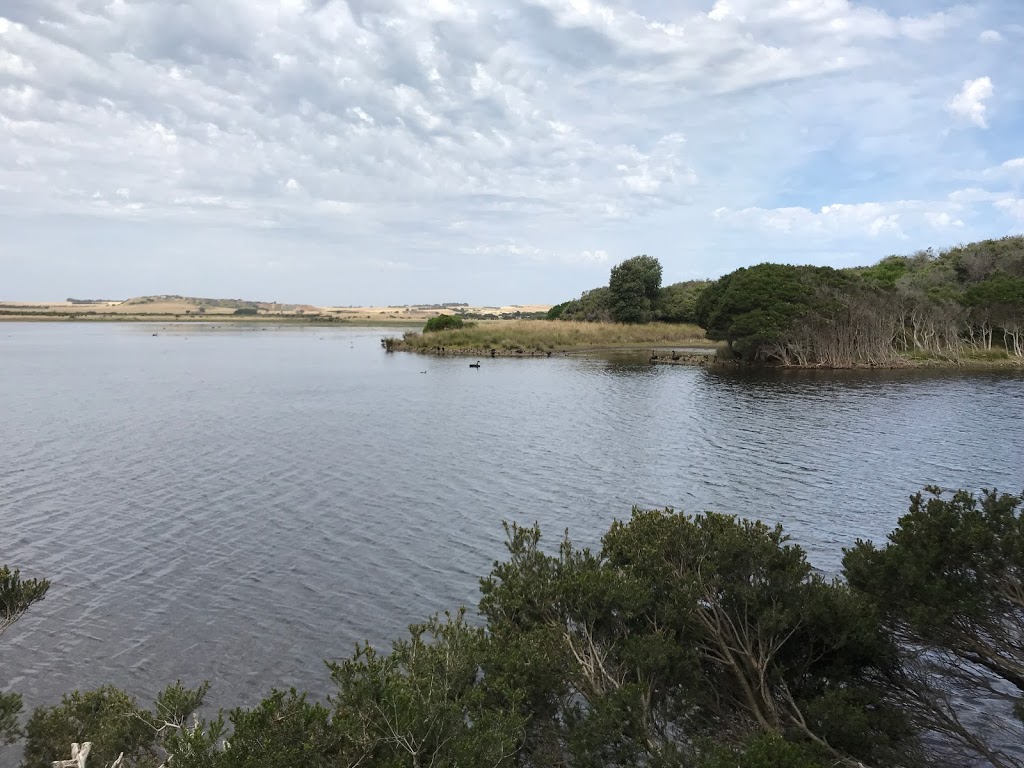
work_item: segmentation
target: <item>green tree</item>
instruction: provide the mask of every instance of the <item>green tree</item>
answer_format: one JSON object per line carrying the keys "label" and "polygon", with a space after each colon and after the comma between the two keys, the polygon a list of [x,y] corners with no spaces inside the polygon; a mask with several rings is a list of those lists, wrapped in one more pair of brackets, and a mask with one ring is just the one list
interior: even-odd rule
{"label": "green tree", "polygon": [[695,311],[697,320],[711,339],[727,341],[736,354],[746,361],[764,361],[784,355],[784,340],[795,322],[809,313],[815,305],[816,268],[765,263],[752,267],[739,269],[723,277],[703,292],[697,301]]}
{"label": "green tree", "polygon": [[612,317],[616,322],[629,323],[645,323],[654,319],[654,310],[659,298],[662,276],[662,268],[658,259],[645,255],[641,255],[626,260],[612,268],[609,284]]}
{"label": "green tree", "polygon": [[[44,599],[50,585],[48,581],[37,579],[22,579],[19,570],[13,570],[6,566],[0,566],[0,637],[35,603]],[[0,744],[11,744],[20,736],[19,716],[22,709],[22,697],[16,693],[0,693]]]}

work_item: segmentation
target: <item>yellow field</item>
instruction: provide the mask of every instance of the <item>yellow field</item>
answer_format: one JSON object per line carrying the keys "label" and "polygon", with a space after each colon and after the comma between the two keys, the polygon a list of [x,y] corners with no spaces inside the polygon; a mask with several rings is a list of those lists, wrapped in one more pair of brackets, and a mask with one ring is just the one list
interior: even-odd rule
{"label": "yellow field", "polygon": [[[421,305],[374,307],[321,307],[321,311],[347,318],[370,320],[382,320],[425,321],[440,314],[456,314],[454,308],[427,308]],[[528,304],[530,305],[509,305],[500,307],[490,306],[471,306],[460,308],[469,313],[499,315],[504,314],[546,312],[551,305]]]}
{"label": "yellow field", "polygon": [[[385,324],[420,325],[430,318],[442,313],[453,314],[454,308],[428,307],[424,305],[400,306],[319,307],[314,305],[258,303],[258,315],[234,315],[235,308],[208,305],[193,299],[174,297],[141,297],[119,302],[73,303],[64,301],[46,302],[24,302],[0,301],[0,319],[36,319],[43,320],[96,319],[153,321],[166,321],[171,319],[194,320],[211,317],[221,320],[231,319],[236,321],[309,320],[333,318],[359,324]],[[466,312],[493,315],[521,313],[546,312],[549,306],[532,304],[497,307],[478,306],[461,308]]]}

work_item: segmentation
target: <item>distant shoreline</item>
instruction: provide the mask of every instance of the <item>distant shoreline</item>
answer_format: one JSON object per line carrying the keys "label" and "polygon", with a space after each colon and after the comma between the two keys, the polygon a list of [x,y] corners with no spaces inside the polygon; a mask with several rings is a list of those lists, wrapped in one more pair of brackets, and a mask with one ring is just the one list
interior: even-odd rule
{"label": "distant shoreline", "polygon": [[422,326],[422,320],[383,317],[375,318],[355,317],[274,315],[238,316],[231,314],[180,315],[139,314],[69,313],[30,312],[21,313],[0,310],[0,322],[77,323],[175,323],[186,324],[221,323],[243,325],[275,324],[280,325],[301,325],[323,327],[337,326],[352,327],[373,327],[388,326],[414,328]]}
{"label": "distant shoreline", "polygon": [[422,304],[379,306],[324,306],[167,295],[158,295],[119,300],[76,300],[29,302],[0,300],[0,321],[64,322],[185,322],[280,323],[324,326],[335,324],[358,326],[388,326],[415,327],[440,314],[460,314],[468,319],[487,320],[535,318],[543,316],[550,307],[536,304],[496,306],[460,304]]}

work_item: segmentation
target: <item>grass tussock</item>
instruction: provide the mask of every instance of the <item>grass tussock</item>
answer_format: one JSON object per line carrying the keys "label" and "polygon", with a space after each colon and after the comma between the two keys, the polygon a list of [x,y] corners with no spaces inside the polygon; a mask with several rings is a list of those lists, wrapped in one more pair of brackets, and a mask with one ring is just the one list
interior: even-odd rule
{"label": "grass tussock", "polygon": [[661,323],[630,325],[610,323],[533,320],[512,320],[508,321],[482,321],[470,327],[427,333],[407,333],[394,348],[412,351],[425,351],[440,347],[450,350],[494,350],[554,351],[630,347],[713,347],[702,329],[694,325],[673,325]]}

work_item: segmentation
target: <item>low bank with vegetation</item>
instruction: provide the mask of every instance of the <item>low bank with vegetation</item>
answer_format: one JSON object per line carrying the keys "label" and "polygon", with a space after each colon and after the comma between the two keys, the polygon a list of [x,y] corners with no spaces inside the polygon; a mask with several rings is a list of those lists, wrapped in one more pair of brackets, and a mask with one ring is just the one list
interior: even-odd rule
{"label": "low bank with vegetation", "polygon": [[[384,651],[361,645],[348,659],[328,664],[335,692],[325,705],[294,692],[274,692],[255,707],[230,709],[211,719],[191,719],[209,688],[172,685],[148,709],[112,686],[69,696],[22,721],[17,694],[0,695],[0,740],[23,741],[24,768],[46,768],[72,756],[72,744],[91,743],[88,766],[204,768],[393,768],[489,766],[496,768],[639,766],[670,768],[917,768],[939,765],[1024,766],[1024,518],[1020,497],[992,492],[943,494],[917,495],[885,545],[850,541],[840,580],[821,577],[780,528],[724,515],[634,510],[630,519],[612,524],[597,550],[580,549],[567,536],[549,547],[537,527],[508,526],[507,555],[482,582],[477,620],[458,612],[430,618]],[[5,629],[50,587],[0,568],[0,630]]]}
{"label": "low bank with vegetation", "polygon": [[934,364],[991,364],[1024,365],[1024,236],[1016,236],[967,244],[937,252],[928,249],[909,256],[889,256],[872,266],[843,269],[766,263],[736,270],[715,281],[692,281],[661,287],[661,264],[647,255],[626,260],[612,269],[608,286],[587,291],[578,299],[554,306],[548,315],[551,319],[630,323],[655,321],[699,324],[711,340],[722,341],[728,356],[749,364],[829,368]]}
{"label": "low bank with vegetation", "polygon": [[435,330],[428,325],[423,332],[406,332],[402,338],[384,339],[383,345],[393,351],[410,351],[430,354],[503,355],[547,355],[551,353],[623,349],[651,350],[661,348],[711,348],[715,344],[708,340],[702,329],[694,325],[655,323],[632,325],[608,322],[598,323],[539,320],[463,322],[457,317],[458,325]]}

